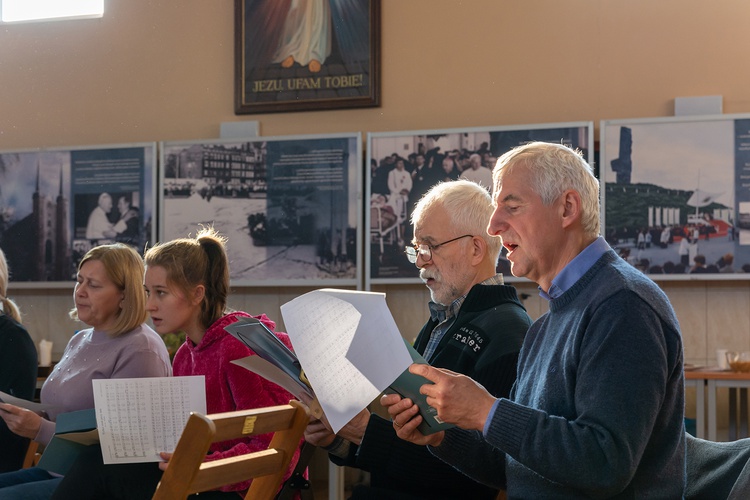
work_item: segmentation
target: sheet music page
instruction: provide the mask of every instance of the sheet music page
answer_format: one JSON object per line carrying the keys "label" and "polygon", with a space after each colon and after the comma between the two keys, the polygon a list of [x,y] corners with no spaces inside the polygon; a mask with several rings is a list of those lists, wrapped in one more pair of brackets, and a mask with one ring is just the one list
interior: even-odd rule
{"label": "sheet music page", "polygon": [[104,464],[121,463],[160,462],[159,452],[173,452],[191,411],[206,413],[205,376],[188,376],[184,377],[159,377],[124,379],[99,379],[93,381],[96,416]]}
{"label": "sheet music page", "polygon": [[325,289],[307,293],[281,306],[281,311],[286,328],[302,367],[335,433],[368,405],[411,364],[411,358],[385,301],[385,295],[380,293]]}

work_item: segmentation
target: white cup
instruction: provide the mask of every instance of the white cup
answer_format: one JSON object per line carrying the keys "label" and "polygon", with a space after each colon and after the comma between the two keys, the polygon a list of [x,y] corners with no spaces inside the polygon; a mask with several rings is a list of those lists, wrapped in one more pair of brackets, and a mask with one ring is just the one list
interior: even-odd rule
{"label": "white cup", "polygon": [[41,340],[39,343],[39,366],[51,366],[51,358],[53,342],[46,340]]}
{"label": "white cup", "polygon": [[720,369],[725,370],[729,369],[728,361],[726,356],[728,351],[727,349],[716,349],[716,356],[717,364]]}

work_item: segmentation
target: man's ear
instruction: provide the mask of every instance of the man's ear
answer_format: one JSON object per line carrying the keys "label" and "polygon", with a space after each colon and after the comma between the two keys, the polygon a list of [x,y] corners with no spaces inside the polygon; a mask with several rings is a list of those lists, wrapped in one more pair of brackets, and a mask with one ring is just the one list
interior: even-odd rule
{"label": "man's ear", "polygon": [[563,228],[567,228],[577,221],[580,221],[581,217],[581,198],[579,193],[574,190],[566,190],[561,196],[561,200],[562,224]]}
{"label": "man's ear", "polygon": [[483,237],[477,236],[473,236],[472,239],[471,263],[474,265],[478,265],[481,264],[487,254],[488,250],[487,244]]}

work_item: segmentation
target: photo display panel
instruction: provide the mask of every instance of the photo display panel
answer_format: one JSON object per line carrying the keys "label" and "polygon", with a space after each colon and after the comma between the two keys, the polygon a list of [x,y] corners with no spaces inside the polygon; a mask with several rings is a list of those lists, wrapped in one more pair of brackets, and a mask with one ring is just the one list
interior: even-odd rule
{"label": "photo display panel", "polygon": [[155,200],[154,185],[156,174],[156,143],[146,143],[6,152],[0,152],[0,244],[11,268],[13,285],[67,283],[75,279],[78,264],[87,251],[97,245],[119,242],[133,246],[140,255],[146,242],[154,239],[153,225]]}
{"label": "photo display panel", "polygon": [[[366,289],[372,284],[385,283],[419,283],[419,272],[415,265],[409,262],[405,254],[405,246],[412,244],[413,237],[410,216],[415,204],[430,188],[438,183],[463,178],[480,183],[492,192],[492,169],[500,156],[515,147],[533,141],[562,143],[580,151],[588,162],[592,162],[593,122],[576,122],[461,129],[375,133],[368,134],[365,210],[365,224],[369,229],[369,236],[365,245]],[[498,270],[506,280],[513,280],[504,250],[499,259]]]}
{"label": "photo display panel", "polygon": [[360,210],[358,203],[360,197],[361,141],[359,133],[338,135],[283,137],[162,143],[161,225],[160,230],[161,241],[195,235],[201,227],[211,225],[227,239],[232,284],[240,286],[297,285],[356,285],[361,275],[359,226]]}
{"label": "photo display panel", "polygon": [[750,115],[710,115],[703,116],[602,121],[601,126],[601,152],[603,232],[610,245],[626,260],[655,280],[748,279],[750,270]]}

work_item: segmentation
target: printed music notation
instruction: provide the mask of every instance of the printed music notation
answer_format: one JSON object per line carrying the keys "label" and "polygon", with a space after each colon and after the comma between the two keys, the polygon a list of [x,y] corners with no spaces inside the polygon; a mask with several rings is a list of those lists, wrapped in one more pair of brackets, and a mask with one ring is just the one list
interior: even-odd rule
{"label": "printed music notation", "polygon": [[103,379],[93,380],[94,395],[97,425],[104,464],[160,461],[159,452],[173,452],[190,413],[194,411],[206,413],[205,381],[203,376],[161,377],[126,379]]}

